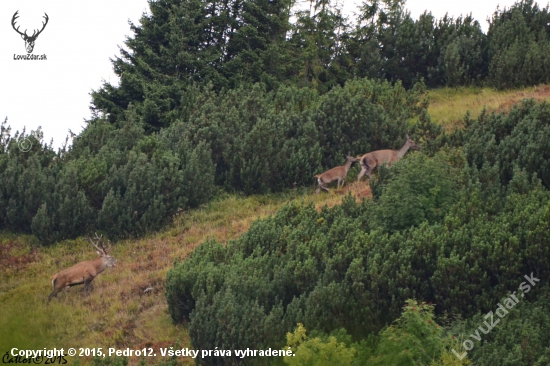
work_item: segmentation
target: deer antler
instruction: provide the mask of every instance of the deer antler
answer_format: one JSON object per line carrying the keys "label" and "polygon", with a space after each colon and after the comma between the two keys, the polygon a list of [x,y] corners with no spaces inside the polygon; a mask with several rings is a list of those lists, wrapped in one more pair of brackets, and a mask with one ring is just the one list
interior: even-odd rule
{"label": "deer antler", "polygon": [[103,244],[103,236],[98,236],[98,234],[96,232],[95,235],[96,239],[101,246],[101,248],[97,246],[89,236],[88,239],[93,246],[100,252],[104,253],[106,256],[108,252],[110,248],[111,247],[105,248],[105,246]]}
{"label": "deer antler", "polygon": [[[93,242],[92,238],[89,237],[87,238],[89,241],[96,249],[97,250],[100,252],[103,252],[103,249],[99,247]],[[97,233],[96,236],[97,238]]]}
{"label": "deer antler", "polygon": [[45,17],[45,22],[43,22],[43,26],[41,30],[37,32],[35,36],[35,32],[37,31],[33,31],[33,36],[32,34],[31,38],[35,37],[34,38],[38,36],[44,29],[48,22],[49,18],[46,12],[44,17],[43,15],[44,19]]}
{"label": "deer antler", "polygon": [[18,33],[23,36],[27,39],[34,39],[43,31],[49,20],[47,13],[44,14],[46,15],[42,17],[45,18],[45,22],[43,22],[43,26],[42,29],[37,32],[37,30],[33,30],[33,35],[29,37],[26,32],[26,29],[24,33],[23,33],[19,31],[19,25],[16,29],[15,24],[15,22],[18,17],[18,11],[16,11],[12,18],[12,22],[11,23],[14,30]]}
{"label": "deer antler", "polygon": [[12,18],[12,19],[11,23],[14,30],[21,35],[24,36],[29,37],[26,34],[26,30],[25,33],[21,33],[19,30],[19,25],[16,29],[15,26],[15,22],[18,17],[18,11],[16,11]]}

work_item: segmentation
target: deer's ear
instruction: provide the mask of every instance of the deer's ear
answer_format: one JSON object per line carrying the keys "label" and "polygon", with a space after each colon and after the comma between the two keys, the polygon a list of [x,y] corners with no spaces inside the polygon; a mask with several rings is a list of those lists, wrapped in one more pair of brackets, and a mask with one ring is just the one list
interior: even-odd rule
{"label": "deer's ear", "polygon": [[21,34],[21,37],[24,41],[25,39],[25,35],[23,34]]}
{"label": "deer's ear", "polygon": [[96,251],[96,252],[99,256],[103,256],[103,253],[99,252],[101,251]]}

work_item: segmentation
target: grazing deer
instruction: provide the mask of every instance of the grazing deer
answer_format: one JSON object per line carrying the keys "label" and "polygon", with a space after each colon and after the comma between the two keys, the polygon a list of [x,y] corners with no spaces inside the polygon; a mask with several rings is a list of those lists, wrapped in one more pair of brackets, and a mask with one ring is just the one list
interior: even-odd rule
{"label": "grazing deer", "polygon": [[97,250],[99,257],[93,260],[80,262],[73,266],[59,272],[51,277],[53,289],[48,298],[48,302],[66,287],[84,284],[85,298],[94,288],[91,283],[93,279],[107,268],[115,266],[117,260],[108,254],[109,247],[106,249],[103,245],[102,238],[96,234],[96,238],[101,245],[101,248],[96,245],[91,238],[87,238],[90,242]]}
{"label": "grazing deer", "polygon": [[356,181],[360,181],[362,177],[366,174],[369,179],[370,179],[372,171],[378,166],[386,162],[388,167],[394,162],[398,161],[405,155],[407,151],[411,148],[415,150],[420,150],[419,146],[406,134],[406,141],[404,145],[398,150],[379,150],[368,153],[359,158],[361,169]]}
{"label": "grazing deer", "polygon": [[352,163],[358,161],[358,159],[348,154],[346,157],[346,162],[343,166],[339,166],[331,169],[321,174],[313,176],[318,180],[319,185],[315,192],[317,194],[323,189],[329,192],[329,189],[325,186],[338,179],[337,187],[343,186],[345,178],[350,168]]}

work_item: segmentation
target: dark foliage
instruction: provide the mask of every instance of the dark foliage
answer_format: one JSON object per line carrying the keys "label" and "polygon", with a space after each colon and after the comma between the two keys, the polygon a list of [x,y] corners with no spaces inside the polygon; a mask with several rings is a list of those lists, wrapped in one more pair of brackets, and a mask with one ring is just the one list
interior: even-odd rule
{"label": "dark foliage", "polygon": [[[548,288],[538,288],[538,284],[530,291],[537,292],[537,301],[526,301],[522,298],[516,306],[506,312],[499,310],[500,315],[505,314],[503,318],[494,313],[494,317],[498,324],[486,335],[480,332],[483,336],[480,343],[476,344],[468,356],[477,365],[483,366],[500,365],[537,366],[550,364],[550,313]],[[479,314],[466,321],[455,323],[451,330],[456,334],[462,334],[468,336],[476,331],[480,326],[485,327],[483,314]]]}
{"label": "dark foliage", "polygon": [[[539,178],[546,189],[550,189],[550,105],[546,103],[537,104],[531,100],[526,100],[519,105],[515,105],[508,114],[502,113],[494,114],[482,113],[477,120],[466,119],[466,128],[444,138],[453,146],[462,146],[468,164],[479,173],[481,181],[496,186],[500,183],[505,186],[510,183],[515,175],[520,174],[528,181]],[[529,186],[522,188],[528,190]]]}
{"label": "dark foliage", "polygon": [[489,55],[489,77],[492,84],[499,88],[509,88],[547,83],[550,79],[550,15],[548,7],[542,9],[532,0],[522,0],[511,7],[494,13],[488,33]]}
{"label": "dark foliage", "polygon": [[[150,12],[142,17],[139,24],[130,24],[134,35],[127,39],[119,57],[113,60],[114,71],[120,78],[119,86],[106,83],[92,94],[94,112],[106,115],[108,120],[119,128],[124,122],[129,104],[141,119],[146,133],[157,132],[189,117],[189,103],[196,98],[195,85],[210,89],[220,95],[239,88],[248,89],[253,83],[261,83],[267,92],[284,86],[309,88],[323,95],[357,77],[400,83],[408,90],[423,81],[428,87],[459,86],[489,82],[500,88],[540,84],[548,81],[550,60],[548,9],[541,9],[531,0],[516,3],[509,9],[495,12],[487,35],[482,32],[480,24],[469,15],[454,18],[446,16],[437,20],[427,10],[417,20],[412,19],[402,0],[367,1],[360,7],[357,19],[348,20],[341,13],[341,9],[327,0],[310,1],[310,10],[296,12],[292,23],[293,2],[288,0],[189,1],[164,0],[150,2]],[[276,145],[277,141],[265,142]]]}
{"label": "dark foliage", "polygon": [[[503,296],[517,287],[524,274],[534,273],[543,289],[547,287],[550,273],[550,250],[545,243],[549,241],[550,195],[545,178],[544,154],[547,150],[545,132],[550,122],[546,118],[547,105],[527,102],[506,114],[482,115],[477,122],[468,120],[468,129],[445,137],[463,149],[436,153],[432,159],[417,152],[381,171],[375,201],[355,202],[350,196],[339,206],[318,211],[311,205],[289,204],[271,218],[256,221],[244,236],[224,246],[212,240],[198,247],[190,258],[178,264],[168,273],[166,296],[173,321],[188,323],[193,346],[198,349],[218,347],[245,349],[278,348],[284,346],[285,335],[300,321],[309,329],[327,334],[342,327],[357,340],[368,337],[398,317],[402,305],[407,299],[414,298],[435,302],[437,314],[447,313],[464,318],[491,311]],[[496,346],[487,345],[479,357],[506,346],[508,338],[499,336]],[[229,364],[235,360],[229,358],[203,359],[202,364]],[[545,351],[537,339],[530,343],[541,361]],[[536,297],[534,290],[525,296],[525,301],[533,301]],[[529,138],[528,149],[521,143]],[[539,153],[543,158],[533,161]]]}
{"label": "dark foliage", "polygon": [[[56,153],[49,147],[40,145],[40,136],[34,137],[23,134],[10,137],[6,124],[2,124],[5,141],[0,156],[0,227],[15,232],[32,232],[44,245],[66,238],[74,238],[94,230],[100,230],[115,238],[139,235],[151,230],[158,230],[179,209],[196,206],[211,198],[214,187],[214,166],[211,159],[211,151],[207,144],[199,143],[177,153],[167,147],[158,135],[145,136],[143,129],[135,119],[129,117],[122,129],[115,129],[100,118],[90,122],[84,133],[75,139],[70,150],[64,148]],[[25,137],[33,142],[31,150],[24,153],[20,143]]]}
{"label": "dark foliage", "polygon": [[[341,163],[346,153],[361,154],[373,149],[397,147],[409,130],[408,120],[425,113],[425,104],[420,102],[424,90],[421,84],[407,92],[400,84],[357,79],[322,95],[308,88],[282,87],[275,91],[267,91],[265,84],[243,85],[231,90],[216,92],[208,87],[189,87],[178,114],[187,118],[175,121],[158,132],[147,132],[146,119],[131,105],[117,127],[100,116],[90,121],[83,133],[75,138],[70,149],[65,148],[56,153],[48,146],[40,147],[40,137],[19,135],[10,138],[7,123],[3,125],[5,140],[0,158],[2,190],[0,212],[0,227],[16,232],[33,232],[43,244],[84,235],[93,230],[101,230],[112,238],[136,236],[161,227],[179,210],[197,206],[211,199],[215,188],[214,184],[249,194],[279,191],[286,188],[313,184],[313,175]],[[438,132],[434,124],[428,122],[415,132],[419,138]],[[32,150],[24,153],[17,142],[26,137],[33,141]]]}

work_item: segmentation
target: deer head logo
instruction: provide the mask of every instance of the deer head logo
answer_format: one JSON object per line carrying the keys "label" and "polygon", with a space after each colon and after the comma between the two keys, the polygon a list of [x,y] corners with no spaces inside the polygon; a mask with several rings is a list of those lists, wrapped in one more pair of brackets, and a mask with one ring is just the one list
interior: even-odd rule
{"label": "deer head logo", "polygon": [[38,36],[44,29],[47,24],[49,19],[47,14],[45,12],[45,17],[44,15],[45,21],[43,24],[42,29],[38,31],[34,30],[32,35],[31,36],[27,35],[26,31],[23,33],[19,31],[19,26],[16,28],[15,22],[18,17],[18,11],[16,11],[12,18],[12,26],[16,32],[20,34],[22,38],[25,42],[25,47],[27,51],[28,54],[32,53],[35,43],[36,39]]}

